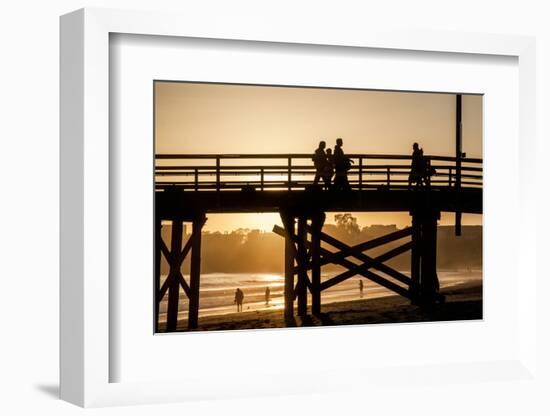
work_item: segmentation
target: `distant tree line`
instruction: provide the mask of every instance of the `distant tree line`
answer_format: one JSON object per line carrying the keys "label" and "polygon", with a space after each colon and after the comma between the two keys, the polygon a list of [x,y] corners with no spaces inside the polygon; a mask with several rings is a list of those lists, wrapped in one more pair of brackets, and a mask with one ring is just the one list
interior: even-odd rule
{"label": "distant tree line", "polygon": [[[238,229],[228,233],[214,232],[204,232],[202,236],[201,269],[202,273],[284,273],[284,239],[274,233],[247,229]],[[453,226],[439,226],[438,231],[438,250],[437,254],[438,268],[445,270],[482,268],[482,226],[462,226],[462,236],[456,238]],[[398,230],[397,225],[373,225],[360,228],[355,217],[348,213],[335,215],[335,224],[327,224],[322,228],[324,232],[350,245],[354,245]],[[386,264],[401,270],[410,270],[410,251],[391,260]],[[409,241],[410,237],[406,238],[366,252],[373,257]],[[164,240],[169,247],[170,240],[170,225],[164,225],[162,231]],[[161,263],[162,274],[168,273],[168,266],[164,258]],[[183,264],[184,274],[189,272],[189,258]],[[322,270],[336,270],[339,266],[327,265]],[[335,249],[329,246],[324,246],[331,251]]]}

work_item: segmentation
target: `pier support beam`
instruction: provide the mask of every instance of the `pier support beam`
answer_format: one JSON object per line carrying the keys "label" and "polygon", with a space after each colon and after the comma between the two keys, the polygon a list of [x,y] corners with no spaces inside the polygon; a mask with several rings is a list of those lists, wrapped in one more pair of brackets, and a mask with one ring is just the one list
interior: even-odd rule
{"label": "pier support beam", "polygon": [[[284,301],[284,312],[285,322],[289,323],[293,320],[294,312],[294,244],[291,238],[286,237],[285,240],[284,256],[285,260]],[[294,219],[288,216],[280,214],[287,234],[291,233],[293,236],[295,232],[295,226]]]}
{"label": "pier support beam", "polygon": [[306,246],[307,242],[307,236],[306,232],[307,220],[305,217],[298,217],[298,228],[297,235],[298,239],[297,250],[297,261],[299,269],[298,277],[298,281],[296,289],[298,301],[298,316],[303,317],[307,316],[307,283],[308,279],[307,272],[307,259],[308,255]]}
{"label": "pier support beam", "polygon": [[161,247],[160,249],[162,238],[162,223],[158,216],[155,220],[155,279],[154,284],[155,296],[154,315],[155,319],[154,324],[154,331],[158,333],[158,328],[160,312],[160,296],[161,267]]}
{"label": "pier support beam", "polygon": [[[187,242],[183,246],[183,227],[184,221],[180,219],[172,219],[170,250],[162,239],[160,219],[156,222],[156,269],[155,284],[156,294],[155,311],[156,317],[155,330],[158,330],[160,302],[168,292],[166,332],[177,331],[180,295],[181,288],[189,299],[188,324],[188,329],[196,329],[198,324],[201,250],[201,234],[206,218],[203,213],[193,217],[191,221],[192,225],[192,232]],[[160,287],[160,262],[163,254],[169,264],[169,273],[164,283]],[[182,264],[189,253],[191,253],[190,274],[189,285],[182,274]]]}
{"label": "pier support beam", "polygon": [[198,326],[199,300],[201,255],[202,229],[206,221],[206,217],[201,216],[192,220],[191,250],[190,281],[188,329],[196,329]]}
{"label": "pier support beam", "polygon": [[437,300],[437,296],[439,292],[439,282],[437,274],[437,267],[436,263],[437,253],[437,220],[439,219],[439,215],[432,214],[423,222],[422,237],[422,251],[421,274],[421,285],[420,290],[422,298],[431,303]]}
{"label": "pier support beam", "polygon": [[439,295],[439,282],[437,274],[437,223],[440,218],[440,212],[430,208],[429,206],[424,205],[411,211],[413,228],[412,237],[411,260],[411,285],[410,290],[415,302],[422,304],[431,304],[443,298]]}
{"label": "pier support beam", "polygon": [[[285,285],[284,289],[285,319],[286,323],[292,323],[294,316],[294,300],[297,299],[297,315],[303,318],[307,316],[308,298],[308,289],[311,294],[313,314],[319,314],[321,309],[321,269],[322,263],[321,232],[325,219],[325,214],[321,212],[293,212],[281,211],[281,217],[284,227],[280,232],[285,238]],[[308,274],[311,269],[311,282]],[[297,274],[297,282],[294,281]]]}
{"label": "pier support beam", "polygon": [[422,243],[421,240],[421,222],[418,216],[412,215],[412,227],[411,240],[412,244],[411,249],[411,279],[410,292],[414,299],[420,296],[420,276],[421,254]]}
{"label": "pier support beam", "polygon": [[310,250],[311,254],[311,282],[312,304],[312,315],[319,315],[321,312],[321,232],[325,219],[325,213],[312,217],[311,224],[311,246]]}
{"label": "pier support beam", "polygon": [[167,331],[175,331],[177,327],[178,312],[179,306],[179,297],[180,283],[177,275],[181,273],[181,263],[177,257],[173,255],[182,251],[183,221],[177,220],[172,222],[171,237],[171,247],[170,251],[171,255],[169,259],[170,272],[167,277],[166,282],[168,290],[167,322],[166,327]]}

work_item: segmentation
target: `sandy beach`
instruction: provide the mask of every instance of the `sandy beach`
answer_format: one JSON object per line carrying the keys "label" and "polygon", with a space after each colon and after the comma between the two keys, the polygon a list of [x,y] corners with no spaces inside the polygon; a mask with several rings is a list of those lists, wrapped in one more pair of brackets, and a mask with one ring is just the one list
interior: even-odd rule
{"label": "sandy beach", "polygon": [[[422,308],[399,296],[387,296],[378,298],[347,301],[332,303],[322,306],[322,314],[318,317],[309,316],[303,320],[297,317],[290,325],[286,324],[283,318],[283,310],[279,309],[234,313],[216,316],[208,316],[200,319],[198,331],[255,329],[266,328],[280,328],[292,326],[320,326],[389,323],[417,322],[482,319],[482,286],[481,281],[472,281],[442,289],[441,293],[445,295],[446,301],[428,308]],[[178,325],[178,331],[187,331],[187,320],[179,320]],[[160,333],[164,331],[165,324],[161,323],[159,329]]]}

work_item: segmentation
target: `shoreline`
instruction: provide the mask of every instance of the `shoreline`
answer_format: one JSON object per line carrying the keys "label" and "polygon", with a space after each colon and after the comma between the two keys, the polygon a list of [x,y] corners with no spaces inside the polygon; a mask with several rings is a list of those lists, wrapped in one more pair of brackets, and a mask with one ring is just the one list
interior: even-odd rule
{"label": "shoreline", "polygon": [[[294,322],[286,323],[283,316],[283,309],[256,311],[250,311],[203,317],[199,321],[199,329],[190,331],[186,328],[187,322],[186,318],[178,321],[177,332],[189,332],[201,331],[279,328],[311,326],[332,326],[389,323],[426,322],[466,320],[479,320],[483,318],[482,309],[482,281],[473,281],[442,289],[441,293],[446,296],[446,302],[426,308],[411,304],[409,300],[397,295],[392,295],[369,299],[364,299],[336,302],[322,305],[322,312],[320,316],[316,317],[309,315],[303,319],[296,316]],[[163,332],[166,323],[162,322],[159,326],[159,332]],[[311,312],[308,306],[308,314]]]}
{"label": "shoreline", "polygon": [[[206,274],[201,277],[201,283],[199,319],[219,315],[232,314],[236,312],[236,306],[234,302],[234,295],[236,288],[240,288],[245,293],[244,311],[263,311],[283,308],[284,302],[284,276],[269,274],[220,274],[212,275]],[[323,306],[331,303],[373,298],[385,296],[392,296],[396,293],[370,281],[364,281],[364,294],[360,296],[359,285],[360,277],[354,277],[324,291],[322,295]],[[482,272],[463,271],[442,271],[438,273],[440,285],[442,289],[475,280],[482,281]],[[189,299],[184,295],[179,298],[178,313],[178,319],[186,319],[189,306]],[[167,320],[168,302],[168,297],[164,296],[160,303],[160,309],[159,322]],[[270,303],[266,305],[265,300],[265,290],[268,286],[271,291]],[[321,280],[327,280],[335,275],[332,273],[322,273]]]}

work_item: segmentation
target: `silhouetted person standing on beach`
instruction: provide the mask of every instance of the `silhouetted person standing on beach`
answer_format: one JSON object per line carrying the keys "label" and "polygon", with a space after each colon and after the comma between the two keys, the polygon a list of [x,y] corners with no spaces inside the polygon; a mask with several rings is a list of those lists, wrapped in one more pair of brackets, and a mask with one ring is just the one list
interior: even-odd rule
{"label": "silhouetted person standing on beach", "polygon": [[270,290],[269,286],[267,286],[265,292],[265,302],[266,306],[269,305],[270,299]]}
{"label": "silhouetted person standing on beach", "polygon": [[348,181],[347,172],[350,170],[352,161],[345,155],[342,148],[343,144],[343,140],[341,138],[337,138],[336,145],[334,149],[333,158],[333,163],[335,172],[333,189],[338,190],[350,190],[350,186]]}
{"label": "silhouetted person standing on beach", "polygon": [[237,312],[241,312],[242,310],[243,303],[244,297],[244,293],[239,289],[241,288],[237,288],[235,294],[235,298],[234,303],[238,304],[237,305]]}
{"label": "silhouetted person standing on beach", "polygon": [[363,295],[364,285],[362,280],[359,281],[359,286],[360,298],[363,298]]}
{"label": "silhouetted person standing on beach", "polygon": [[327,161],[326,154],[325,155],[326,141],[320,141],[319,145],[314,154],[312,158],[316,171],[313,183],[315,185],[317,185],[321,177],[324,179],[324,173]]}

